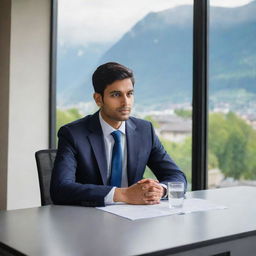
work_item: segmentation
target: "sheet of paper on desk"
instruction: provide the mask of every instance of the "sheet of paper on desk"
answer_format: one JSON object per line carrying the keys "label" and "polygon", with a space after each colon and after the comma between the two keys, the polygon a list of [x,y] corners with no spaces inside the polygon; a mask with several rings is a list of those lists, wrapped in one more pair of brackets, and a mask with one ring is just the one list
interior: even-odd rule
{"label": "sheet of paper on desk", "polygon": [[209,201],[201,199],[192,198],[190,199],[184,199],[184,203],[182,208],[169,208],[168,201],[161,201],[161,203],[156,205],[139,205],[117,204],[110,205],[103,207],[96,207],[98,209],[132,220],[155,217],[164,216],[175,214],[187,214],[193,212],[203,211],[218,210],[227,208],[227,207],[219,205],[214,204]]}

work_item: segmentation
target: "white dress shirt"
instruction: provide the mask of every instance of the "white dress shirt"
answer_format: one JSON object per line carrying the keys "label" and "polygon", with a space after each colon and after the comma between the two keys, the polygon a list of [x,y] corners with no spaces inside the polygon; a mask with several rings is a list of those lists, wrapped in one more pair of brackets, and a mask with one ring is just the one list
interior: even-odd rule
{"label": "white dress shirt", "polygon": [[[109,181],[111,173],[111,166],[112,154],[114,143],[115,142],[113,137],[111,133],[116,130],[106,122],[102,119],[101,112],[99,112],[99,118],[103,133],[107,163],[107,180]],[[125,122],[122,122],[121,126],[117,129],[121,132],[122,136],[121,140],[122,154],[122,174],[121,187],[128,187],[127,168],[127,147],[125,130],[126,124]],[[113,187],[110,191],[105,197],[104,200],[105,204],[113,204],[114,202],[113,197],[114,199],[114,194],[116,187]],[[166,192],[167,192],[167,188],[165,184],[160,183],[161,186],[165,188]],[[167,197],[167,193],[163,196],[163,198]]]}

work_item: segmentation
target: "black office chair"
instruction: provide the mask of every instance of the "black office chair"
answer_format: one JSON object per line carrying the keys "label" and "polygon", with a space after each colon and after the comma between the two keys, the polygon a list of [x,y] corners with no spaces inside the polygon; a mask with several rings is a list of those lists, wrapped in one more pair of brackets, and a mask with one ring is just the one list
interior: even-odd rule
{"label": "black office chair", "polygon": [[41,205],[43,206],[52,204],[52,201],[50,195],[50,184],[52,171],[56,155],[57,150],[55,149],[48,149],[46,150],[41,150],[36,152],[35,155],[38,172],[39,182],[41,197]]}

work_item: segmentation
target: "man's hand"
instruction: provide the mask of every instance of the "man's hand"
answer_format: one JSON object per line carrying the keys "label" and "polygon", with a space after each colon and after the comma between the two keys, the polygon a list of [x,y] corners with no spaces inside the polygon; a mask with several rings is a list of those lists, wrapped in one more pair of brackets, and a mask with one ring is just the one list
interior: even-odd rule
{"label": "man's hand", "polygon": [[117,202],[124,202],[130,204],[146,204],[146,203],[144,199],[144,190],[142,190],[142,186],[139,184],[135,184],[127,188],[116,188],[114,196],[114,201]]}
{"label": "man's hand", "polygon": [[144,200],[149,204],[155,204],[160,203],[161,198],[163,197],[165,193],[165,189],[159,183],[159,181],[151,179],[142,179],[137,183],[142,185],[142,189],[145,191],[144,196]]}
{"label": "man's hand", "polygon": [[124,202],[130,204],[157,204],[161,201],[160,200],[164,193],[164,188],[160,185],[158,181],[151,179],[143,179],[138,182],[138,183],[131,186],[127,188],[116,188],[114,196],[114,201],[117,202]]}

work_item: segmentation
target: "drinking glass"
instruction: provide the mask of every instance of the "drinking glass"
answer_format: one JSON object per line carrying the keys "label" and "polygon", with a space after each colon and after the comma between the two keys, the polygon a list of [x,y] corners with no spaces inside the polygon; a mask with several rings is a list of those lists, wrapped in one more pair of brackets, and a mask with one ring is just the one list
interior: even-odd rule
{"label": "drinking glass", "polygon": [[169,208],[177,208],[182,207],[184,198],[184,183],[182,182],[168,182],[168,194]]}

